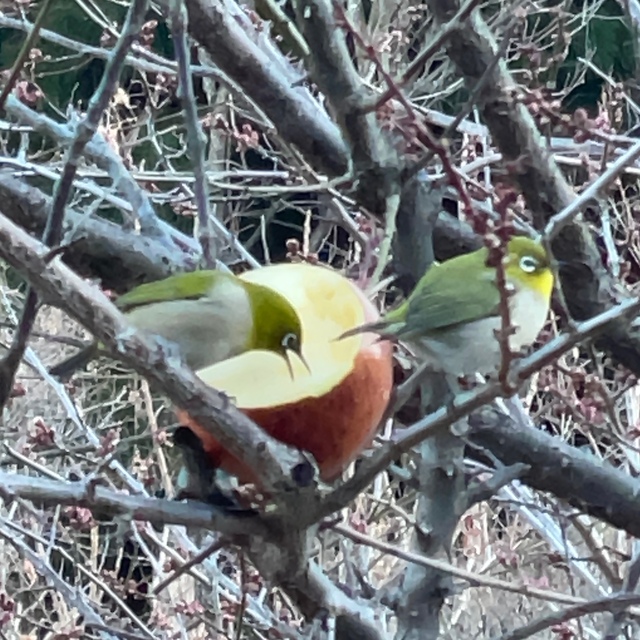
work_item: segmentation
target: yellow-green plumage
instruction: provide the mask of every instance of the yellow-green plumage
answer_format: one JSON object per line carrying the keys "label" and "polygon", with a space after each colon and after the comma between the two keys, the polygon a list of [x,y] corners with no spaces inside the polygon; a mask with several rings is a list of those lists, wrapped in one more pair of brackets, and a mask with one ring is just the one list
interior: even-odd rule
{"label": "yellow-green plumage", "polygon": [[[269,350],[286,357],[289,350],[299,354],[302,337],[300,319],[290,303],[280,294],[264,286],[247,282],[231,274],[209,270],[174,275],[162,280],[141,285],[119,297],[116,304],[136,328],[156,334],[178,346],[181,355],[190,367],[196,370],[253,349]],[[51,369],[53,375],[64,376],[84,365],[97,354],[99,346],[95,343]]]}
{"label": "yellow-green plumage", "polygon": [[[499,312],[500,295],[497,285],[497,270],[487,265],[488,250],[483,248],[433,266],[422,277],[409,297],[398,307],[385,314],[381,321],[347,332],[345,336],[364,331],[376,332],[385,338],[402,340],[414,345],[422,356],[436,368],[454,375],[469,375],[476,372],[487,373],[499,366],[501,349],[493,331],[502,327]],[[511,349],[516,350],[528,346],[535,340],[547,317],[553,285],[553,276],[547,255],[541,244],[524,237],[514,237],[509,241],[504,266],[507,281],[515,293],[509,300],[511,322],[516,328],[516,332],[510,339]]]}

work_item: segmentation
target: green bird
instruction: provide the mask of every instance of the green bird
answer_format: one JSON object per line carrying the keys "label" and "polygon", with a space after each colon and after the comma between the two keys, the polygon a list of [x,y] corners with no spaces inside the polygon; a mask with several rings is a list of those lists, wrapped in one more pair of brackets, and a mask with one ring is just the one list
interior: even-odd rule
{"label": "green bird", "polygon": [[[487,374],[499,368],[501,361],[500,345],[495,333],[502,325],[496,267],[487,265],[489,252],[486,247],[430,267],[420,280],[410,295],[401,305],[385,314],[381,320],[347,331],[340,338],[363,332],[377,332],[382,339],[401,340],[415,347],[417,353],[435,369],[453,376],[469,376],[476,373]],[[509,298],[510,322],[515,329],[508,342],[512,351],[517,351],[532,344],[545,324],[550,305],[554,279],[548,255],[540,243],[525,237],[514,237],[508,242],[504,262],[505,280],[514,293]]]}
{"label": "green bird", "polygon": [[[136,328],[155,334],[177,345],[181,355],[192,369],[197,370],[250,350],[268,350],[285,358],[291,372],[289,355],[292,351],[307,365],[301,354],[302,340],[302,329],[299,316],[288,300],[279,293],[269,288],[217,270],[203,270],[173,275],[165,279],[140,285],[120,297],[114,302]],[[52,375],[65,378],[100,354],[102,346],[96,340],[81,351],[50,369]]]}

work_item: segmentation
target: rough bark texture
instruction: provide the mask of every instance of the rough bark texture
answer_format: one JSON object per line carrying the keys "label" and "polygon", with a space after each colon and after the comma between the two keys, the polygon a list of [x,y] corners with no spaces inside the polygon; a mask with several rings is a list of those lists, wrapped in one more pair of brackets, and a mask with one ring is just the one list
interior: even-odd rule
{"label": "rough bark texture", "polygon": [[232,16],[230,12],[234,3],[224,3],[201,0],[187,0],[186,4],[189,14],[189,30],[192,37],[200,43],[216,65],[236,82],[246,94],[258,105],[277,127],[279,133],[289,142],[295,145],[317,170],[324,172],[331,176],[339,176],[347,171],[349,164],[348,151],[336,126],[321,109],[305,88],[292,86],[300,77],[282,57],[269,56],[264,47],[260,47],[252,41],[241,25],[249,18],[238,10],[238,16]]}
{"label": "rough bark texture", "polygon": [[[531,115],[517,99],[518,90],[503,60],[493,65],[498,48],[496,41],[477,10],[465,22],[460,24],[446,45],[446,51],[471,92],[480,85],[476,95],[476,103],[496,145],[510,170],[512,179],[520,188],[533,215],[536,226],[540,229],[556,214],[573,201],[575,194],[553,159],[545,141],[539,132]],[[565,227],[553,241],[552,248],[555,255],[569,264],[561,270],[561,285],[571,316],[578,321],[590,318],[606,309],[614,299],[614,284],[603,267],[599,252],[586,227],[575,222]],[[640,373],[640,329],[633,329],[623,320],[611,326],[597,341],[597,347],[608,353],[617,361],[636,373]],[[430,7],[439,23],[444,24],[453,17],[460,7],[458,0],[436,0]]]}
{"label": "rough bark texture", "polygon": [[[470,416],[469,423],[472,429],[470,436],[471,441],[494,456],[505,465],[524,463],[530,467],[521,477],[522,482],[535,489],[549,492],[583,511],[630,533],[635,536],[640,536],[640,481],[615,467],[564,442],[539,430],[519,428],[505,415],[488,407]],[[487,462],[477,450],[473,449],[468,452],[471,457]]]}

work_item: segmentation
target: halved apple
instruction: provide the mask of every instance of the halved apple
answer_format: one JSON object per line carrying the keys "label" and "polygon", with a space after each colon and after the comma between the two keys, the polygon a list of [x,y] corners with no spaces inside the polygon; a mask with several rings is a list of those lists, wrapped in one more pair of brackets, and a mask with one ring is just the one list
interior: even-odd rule
{"label": "halved apple", "polygon": [[[331,268],[306,264],[279,264],[244,273],[241,278],[271,287],[288,298],[300,316],[303,332],[303,355],[310,367],[310,371],[292,354],[293,380],[283,358],[269,352],[251,351],[198,371],[199,377],[208,384],[224,392],[234,399],[238,407],[273,437],[289,445],[310,452],[318,463],[323,481],[334,480],[358,454],[370,444],[389,401],[392,387],[392,347],[388,341],[378,341],[375,334],[361,334],[338,341],[334,340],[346,330],[378,318],[377,310],[353,283]],[[241,482],[252,482],[256,479],[250,468],[222,448],[218,442],[180,410],[177,415],[182,425],[189,426],[200,439],[213,465],[236,475]]]}

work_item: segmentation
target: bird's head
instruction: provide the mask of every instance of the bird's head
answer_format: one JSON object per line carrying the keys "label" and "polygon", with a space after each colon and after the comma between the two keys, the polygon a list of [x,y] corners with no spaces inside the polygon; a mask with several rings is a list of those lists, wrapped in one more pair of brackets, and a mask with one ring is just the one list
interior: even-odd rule
{"label": "bird's head", "polygon": [[511,239],[508,244],[508,251],[505,264],[505,270],[507,279],[513,282],[519,288],[525,288],[537,292],[542,298],[549,300],[552,294],[554,278],[549,256],[541,243],[526,237],[516,236]]}
{"label": "bird's head", "polygon": [[279,293],[267,287],[253,283],[245,282],[253,310],[254,322],[253,343],[252,348],[270,351],[279,355],[285,359],[292,378],[293,374],[290,358],[292,353],[298,357],[309,371],[308,365],[302,354],[302,328],[299,315],[289,301]]}

